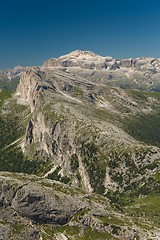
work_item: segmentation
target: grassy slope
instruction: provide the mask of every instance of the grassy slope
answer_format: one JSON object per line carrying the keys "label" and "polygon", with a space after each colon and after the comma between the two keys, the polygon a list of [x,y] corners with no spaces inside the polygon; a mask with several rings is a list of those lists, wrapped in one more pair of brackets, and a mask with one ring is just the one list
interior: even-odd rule
{"label": "grassy slope", "polygon": [[6,91],[11,90],[16,90],[17,86],[19,82],[19,78],[15,79],[10,82],[10,81],[1,80],[0,78],[0,89],[4,90],[8,90]]}
{"label": "grassy slope", "polygon": [[148,144],[154,145],[160,147],[160,133],[159,135],[160,129],[160,92],[144,92],[133,90],[134,91],[129,91],[129,95],[136,101],[137,101],[143,106],[147,105],[149,102],[152,109],[153,110],[149,112],[151,113],[146,114],[142,112],[133,116],[127,116],[124,120],[124,129],[132,136],[138,140],[139,140]]}
{"label": "grassy slope", "polygon": [[[140,218],[143,218],[149,221],[153,226],[160,227],[160,203],[160,194],[154,194],[154,193],[149,195],[137,198],[133,198],[133,202],[129,204],[126,204],[125,209],[126,211],[134,217],[136,221],[140,223]],[[142,226],[142,227],[147,229],[147,227],[146,225]]]}

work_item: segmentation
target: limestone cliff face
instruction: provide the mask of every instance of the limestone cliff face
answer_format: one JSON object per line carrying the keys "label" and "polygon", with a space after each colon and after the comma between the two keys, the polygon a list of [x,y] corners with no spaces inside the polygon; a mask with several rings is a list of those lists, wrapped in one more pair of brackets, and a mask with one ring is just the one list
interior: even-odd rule
{"label": "limestone cliff face", "polygon": [[[130,116],[137,114],[143,111],[146,113],[151,111],[152,103],[151,99],[144,105],[135,100],[122,89],[114,89],[84,80],[78,78],[60,70],[49,71],[48,69],[41,71],[38,67],[24,73],[21,78],[16,95],[20,101],[29,104],[31,111],[31,118],[28,123],[25,139],[22,145],[25,154],[31,158],[44,160],[50,162],[50,167],[44,173],[45,177],[49,176],[59,180],[70,181],[73,185],[82,187],[90,192],[95,191],[101,193],[106,193],[109,191],[123,191],[128,188],[134,188],[135,183],[141,184],[142,179],[145,179],[144,184],[148,183],[148,178],[158,170],[157,165],[153,163],[159,158],[160,154],[159,148],[144,145],[136,140],[123,130],[121,127],[126,117],[126,108]],[[137,175],[138,168],[145,169],[141,177]],[[149,171],[149,164],[153,164],[154,171]],[[133,157],[138,148],[142,154],[136,153],[138,158]],[[137,158],[142,160],[141,164],[137,163]]]}
{"label": "limestone cliff face", "polygon": [[25,101],[30,105],[32,112],[34,108],[34,106],[36,103],[36,99],[38,96],[39,92],[41,88],[41,84],[44,77],[45,77],[41,71],[40,72],[39,68],[33,68],[33,69],[25,71],[22,75],[20,79],[20,82],[17,88],[17,94],[19,94],[20,98],[21,98]]}
{"label": "limestone cliff face", "polygon": [[[47,83],[46,75],[38,69],[35,68],[24,73],[21,77],[19,87],[18,85],[16,96],[22,101],[26,102],[30,106],[32,115],[31,119],[28,123],[26,134],[25,141],[22,145],[24,150],[27,154],[30,154],[30,150],[32,146],[32,154],[38,159],[48,160],[52,161],[52,166],[49,172],[45,176],[53,173],[53,171],[60,167],[60,176],[68,175],[70,177],[75,174],[71,170],[70,164],[70,160],[72,156],[76,153],[77,149],[75,142],[75,122],[72,117],[69,116],[65,117],[61,115],[60,110],[55,113],[56,109],[52,108],[52,100],[50,97],[54,99],[54,95],[62,96],[61,90],[55,88],[56,83]],[[84,169],[81,163],[82,184],[85,188],[91,191],[93,189],[90,187],[87,173],[82,169]],[[77,179],[73,176],[73,183],[77,185],[78,183]]]}

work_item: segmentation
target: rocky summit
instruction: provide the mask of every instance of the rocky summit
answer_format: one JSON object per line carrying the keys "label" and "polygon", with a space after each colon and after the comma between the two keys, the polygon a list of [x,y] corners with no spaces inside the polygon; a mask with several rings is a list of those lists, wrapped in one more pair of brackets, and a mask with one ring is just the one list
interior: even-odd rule
{"label": "rocky summit", "polygon": [[4,239],[77,240],[102,239],[143,240],[160,239],[160,160],[160,80],[160,60],[152,58],[116,59],[109,57],[102,57],[91,52],[77,50],[61,57],[50,59],[41,66],[24,68],[18,67],[11,70],[1,71],[0,84],[0,210],[0,239]]}

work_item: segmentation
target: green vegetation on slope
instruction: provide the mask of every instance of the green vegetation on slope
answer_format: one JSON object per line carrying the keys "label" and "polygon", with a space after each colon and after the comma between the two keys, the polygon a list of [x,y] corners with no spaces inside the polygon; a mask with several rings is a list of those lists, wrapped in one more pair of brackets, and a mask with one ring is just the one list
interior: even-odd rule
{"label": "green vegetation on slope", "polygon": [[152,113],[154,114],[143,115],[139,115],[132,117],[126,118],[125,120],[124,129],[132,136],[136,139],[144,142],[148,144],[154,145],[160,147],[160,114],[158,113]]}
{"label": "green vegetation on slope", "polygon": [[1,80],[0,78],[0,89],[8,91],[11,90],[15,90],[16,89],[19,82],[19,78],[17,78],[11,81]]}
{"label": "green vegetation on slope", "polygon": [[0,149],[2,149],[4,148],[22,136],[24,132],[24,130],[20,124],[19,123],[17,118],[12,115],[7,115],[3,116],[0,116]]}
{"label": "green vegetation on slope", "polygon": [[114,203],[118,204],[122,207],[126,204],[133,202],[135,197],[145,196],[151,194],[160,194],[159,171],[159,159],[154,160],[149,157],[153,154],[156,154],[156,150],[151,147],[147,146],[142,146],[126,147],[122,146],[114,149],[108,153],[108,159],[107,163],[110,170],[109,173],[110,178],[116,183],[117,187],[116,191],[109,190],[105,195]]}
{"label": "green vegetation on slope", "polygon": [[[29,112],[26,106],[23,106],[16,103],[16,101],[12,99],[11,101],[8,99],[8,103],[4,106],[5,113],[0,112],[0,171],[21,172],[27,173],[31,174],[31,173],[40,175],[44,170],[48,166],[49,162],[45,162],[41,160],[29,158],[25,157],[19,145],[21,141],[25,134],[26,126],[28,122],[26,116],[28,116]],[[0,106],[1,108],[5,100],[11,97],[11,91],[7,90],[2,90],[0,93]]]}
{"label": "green vegetation on slope", "polygon": [[[123,125],[123,129],[136,139],[148,144],[154,145],[160,147],[160,133],[159,135],[160,129],[160,92],[146,92],[133,90],[129,90],[128,93],[136,102],[137,100],[139,105],[140,104],[142,108],[148,106],[149,113],[144,113],[142,112],[138,114],[133,115],[135,116],[129,114],[128,116],[124,118],[122,123]],[[149,110],[152,109],[152,111]]]}
{"label": "green vegetation on slope", "polygon": [[48,178],[53,180],[60,181],[67,184],[68,183],[72,180],[66,176],[61,176],[60,171],[61,171],[61,167],[60,166],[56,168],[55,171],[54,171],[48,175]]}
{"label": "green vegetation on slope", "polygon": [[0,90],[0,110],[1,108],[2,107],[5,100],[6,99],[11,97],[12,92],[10,91],[4,90]]}
{"label": "green vegetation on slope", "polygon": [[103,182],[104,182],[105,172],[105,165],[106,165],[105,161],[98,151],[98,147],[93,143],[95,142],[91,142],[89,143],[82,143],[81,151],[82,159],[83,162],[85,166],[89,176],[91,185],[95,192],[102,194],[105,190]]}
{"label": "green vegetation on slope", "polygon": [[160,92],[153,92],[155,91],[149,92],[134,90],[129,90],[127,91],[130,96],[132,96],[136,101],[136,99],[138,100],[145,101],[143,102],[147,101],[147,100],[149,97],[159,99],[160,101]]}
{"label": "green vegetation on slope", "polygon": [[141,217],[145,217],[144,218],[149,220],[150,222],[154,223],[154,226],[160,227],[160,203],[160,194],[150,194],[150,195],[137,198],[133,198],[134,201],[132,203],[128,204],[125,206],[125,210],[131,214],[137,219]]}
{"label": "green vegetation on slope", "polygon": [[[19,115],[15,114],[16,110],[14,107],[13,110],[11,105],[11,112],[10,109],[7,109],[6,114],[4,114],[0,113],[0,170],[3,171],[18,171],[16,172],[22,171],[22,162],[24,157],[22,152],[20,148],[16,146],[16,143],[19,143],[20,138],[22,137],[24,133],[24,129],[20,122]],[[11,92],[7,90],[2,90],[0,93],[0,99],[1,107],[6,99],[11,97]],[[7,108],[5,105],[5,109]]]}

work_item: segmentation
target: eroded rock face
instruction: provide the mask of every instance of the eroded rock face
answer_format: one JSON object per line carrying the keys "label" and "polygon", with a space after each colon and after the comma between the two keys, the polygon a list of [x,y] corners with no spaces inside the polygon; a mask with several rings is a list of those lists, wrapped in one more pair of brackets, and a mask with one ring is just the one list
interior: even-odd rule
{"label": "eroded rock face", "polygon": [[[1,208],[6,207],[10,207],[15,210],[18,214],[31,220],[37,223],[48,223],[53,222],[51,223],[62,225],[70,221],[71,217],[77,212],[82,205],[79,201],[72,197],[67,195],[62,192],[58,192],[53,189],[46,187],[48,186],[38,185],[33,182],[28,181],[18,180],[13,181],[13,179],[9,177],[8,180],[4,177],[0,179],[0,202]],[[63,184],[62,187],[63,190]]]}
{"label": "eroded rock face", "polygon": [[16,194],[13,200],[12,201],[11,207],[17,211],[21,216],[26,217],[37,223],[53,223],[61,225],[66,224],[71,218],[78,210],[78,205],[76,201],[72,197],[62,193],[54,191],[50,192],[50,189],[45,188],[32,183],[24,186],[21,189],[17,190]]}
{"label": "eroded rock face", "polygon": [[[57,240],[60,233],[66,240],[70,236],[70,232],[62,232],[63,227],[59,233],[59,226],[65,225],[65,229],[71,229],[75,227],[78,228],[78,232],[72,234],[72,239],[76,240],[78,236],[85,236],[85,232],[87,229],[91,229],[96,232],[97,237],[103,233],[103,239],[108,239],[108,236],[118,239],[128,240],[128,238],[133,239],[137,238],[142,240],[154,236],[158,236],[156,231],[147,231],[140,230],[134,223],[134,228],[128,226],[128,222],[132,223],[132,218],[124,215],[116,209],[111,207],[107,199],[90,194],[89,195],[79,189],[76,189],[68,187],[63,184],[53,181],[43,179],[32,176],[20,174],[2,173],[0,175],[0,229],[1,239],[11,239],[16,238],[21,240],[26,238],[29,239],[42,239],[42,237],[47,236]],[[113,224],[105,224],[105,218],[117,218],[117,223],[121,218],[124,221],[123,226],[112,223]],[[44,229],[49,229],[49,234]]]}
{"label": "eroded rock face", "polygon": [[39,70],[41,69],[37,68],[35,68],[31,70],[28,70],[22,74],[20,81],[20,83],[18,86],[17,91],[17,95],[19,94],[21,98],[25,101],[30,104],[32,110],[36,103],[36,99],[39,92],[41,88],[42,82],[42,81],[45,77],[44,73]]}

